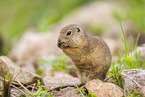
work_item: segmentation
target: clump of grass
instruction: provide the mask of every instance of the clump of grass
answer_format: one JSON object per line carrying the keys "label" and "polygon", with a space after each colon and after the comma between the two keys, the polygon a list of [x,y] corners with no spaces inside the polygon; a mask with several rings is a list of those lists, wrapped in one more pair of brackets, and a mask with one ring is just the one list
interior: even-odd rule
{"label": "clump of grass", "polygon": [[88,92],[88,95],[86,92],[86,88],[84,87],[81,88],[77,87],[77,89],[76,93],[80,93],[82,97],[98,97],[92,92]]}
{"label": "clump of grass", "polygon": [[1,67],[1,70],[3,74],[3,92],[2,93],[3,97],[10,97],[11,93],[11,87],[13,80],[14,73],[13,75],[12,75],[10,79],[9,79],[7,75],[5,75],[3,69]]}
{"label": "clump of grass", "polygon": [[77,89],[76,93],[80,93],[82,96],[83,97],[87,97],[85,96],[86,94],[85,90],[86,89],[82,88],[77,87]]}
{"label": "clump of grass", "polygon": [[[37,85],[35,83],[34,86],[32,87],[32,90],[30,91],[29,90],[26,90],[29,91],[28,93],[25,94],[20,96],[20,97],[54,97],[52,93],[49,93],[49,91],[48,88],[46,88],[45,86],[41,86],[41,84],[39,80],[37,80]],[[35,86],[36,85],[36,86]],[[48,93],[49,93],[49,94]]]}
{"label": "clump of grass", "polygon": [[[25,97],[45,97],[48,91],[48,89],[44,87],[42,87],[40,86],[40,82],[41,81],[37,80],[37,86],[35,86],[39,88],[35,91],[34,90],[30,93],[25,94]],[[50,97],[52,97],[51,95]]]}
{"label": "clump of grass", "polygon": [[[130,49],[127,44],[125,35],[122,25],[120,24],[122,31],[123,37],[123,41],[125,48],[125,56],[120,57],[116,63],[112,63],[111,66],[111,71],[108,71],[108,74],[112,80],[113,83],[121,87],[122,88],[123,88],[122,75],[121,73],[123,69],[140,69],[142,68],[140,64],[141,63],[140,56],[140,52],[137,52],[137,44],[140,34],[138,35],[135,43],[134,47],[133,46],[131,42],[131,44]],[[131,94],[126,97],[133,97],[137,94]],[[133,52],[133,48],[134,48],[135,48],[135,54],[131,55],[133,54],[128,52]]]}

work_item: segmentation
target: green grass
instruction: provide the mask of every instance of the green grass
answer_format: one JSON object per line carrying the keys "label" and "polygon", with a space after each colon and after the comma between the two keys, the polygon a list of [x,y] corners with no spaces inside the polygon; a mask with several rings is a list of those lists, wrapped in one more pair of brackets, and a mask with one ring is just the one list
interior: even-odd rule
{"label": "green grass", "polygon": [[[12,77],[8,78],[8,76],[4,74],[3,68],[1,68],[1,69],[3,76],[3,80],[4,78],[3,83],[3,94],[2,92],[3,97],[10,97],[11,91],[11,87],[13,80],[14,74],[10,76]],[[7,81],[6,82],[6,80],[7,80]]]}
{"label": "green grass", "polygon": [[77,89],[76,93],[80,93],[82,97],[98,97],[92,92],[88,92],[88,94],[85,92],[86,88],[85,87],[81,88],[77,87]]}
{"label": "green grass", "polygon": [[76,93],[80,93],[82,96],[83,97],[87,97],[85,96],[86,94],[85,89],[83,88],[79,88],[77,85],[77,89]]}
{"label": "green grass", "polygon": [[[36,92],[30,92],[33,94],[26,94],[25,97],[46,97],[47,91],[48,93],[48,89],[44,89],[41,87],[40,86]],[[52,97],[54,96],[49,96],[51,95],[47,96],[48,97]]]}
{"label": "green grass", "polygon": [[[114,84],[115,84],[121,87],[122,88],[123,88],[123,84],[124,85],[122,81],[122,73],[121,75],[122,70],[127,69],[143,69],[143,66],[141,66],[141,62],[142,60],[140,58],[140,52],[137,52],[137,44],[140,34],[138,34],[135,44],[134,46],[133,43],[130,44],[132,45],[130,46],[129,47],[127,43],[126,40],[127,42],[125,35],[125,33],[123,29],[122,24],[120,24],[122,30],[123,40],[125,51],[125,55],[124,57],[122,53],[122,55],[118,60],[116,63],[112,63],[111,65],[111,69],[112,70],[108,71],[108,76],[109,74],[110,78]],[[140,94],[133,93],[135,94],[131,94],[126,97],[139,97]],[[133,55],[129,52],[133,52],[134,51],[135,53]],[[133,42],[133,41],[130,40],[131,42]]]}
{"label": "green grass", "polygon": [[26,94],[19,96],[22,97],[54,97],[52,93],[51,92],[48,96],[47,93],[49,92],[47,88],[45,87],[41,87],[40,84],[41,84],[39,80],[37,80],[37,86],[34,86],[38,88],[32,91],[33,92],[27,93]]}
{"label": "green grass", "polygon": [[123,37],[123,42],[125,46],[126,56],[129,56],[129,53],[127,43],[124,31],[121,23],[120,24],[121,28]]}

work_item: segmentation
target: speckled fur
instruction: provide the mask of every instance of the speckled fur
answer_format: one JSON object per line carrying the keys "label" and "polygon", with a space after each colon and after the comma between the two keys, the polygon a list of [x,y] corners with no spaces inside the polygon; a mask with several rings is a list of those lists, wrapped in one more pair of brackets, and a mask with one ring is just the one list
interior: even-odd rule
{"label": "speckled fur", "polygon": [[[84,32],[80,26],[73,24],[67,26],[62,29],[59,36],[58,41],[60,41],[69,46],[63,47],[61,48],[65,54],[71,58],[75,65],[77,67],[81,74],[83,78],[86,82],[93,79],[99,79],[103,80],[105,78],[106,72],[107,72],[109,68],[111,63],[111,59],[112,59],[110,51],[107,45],[104,40],[100,37],[96,36],[89,36]],[[67,37],[66,36],[67,31],[72,31],[72,35],[71,35]],[[81,30],[79,31],[81,32],[77,32],[77,29]]]}

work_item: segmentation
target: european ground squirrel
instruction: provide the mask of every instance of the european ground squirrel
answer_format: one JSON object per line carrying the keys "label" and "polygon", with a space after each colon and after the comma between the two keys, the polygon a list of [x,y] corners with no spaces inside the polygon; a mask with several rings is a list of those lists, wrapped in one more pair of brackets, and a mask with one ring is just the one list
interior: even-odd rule
{"label": "european ground squirrel", "polygon": [[75,24],[70,24],[62,29],[59,36],[57,46],[61,49],[62,49],[65,54],[71,58],[75,65],[78,70],[81,74],[82,79],[86,82],[93,79],[99,79],[103,80],[105,77],[106,73],[108,70],[110,66],[112,57],[110,51],[110,50],[106,43],[101,37],[95,36],[90,36],[85,33],[81,27]]}

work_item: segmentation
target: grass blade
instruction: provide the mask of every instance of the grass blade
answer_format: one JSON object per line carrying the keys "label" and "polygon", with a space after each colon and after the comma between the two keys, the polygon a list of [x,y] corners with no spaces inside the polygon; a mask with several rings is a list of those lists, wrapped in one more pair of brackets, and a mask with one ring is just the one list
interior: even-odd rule
{"label": "grass blade", "polygon": [[126,40],[125,34],[121,23],[120,24],[123,36],[123,41],[125,46],[126,56],[129,56],[129,53]]}
{"label": "grass blade", "polygon": [[135,42],[135,51],[137,48],[137,44],[140,37],[140,33],[139,32]]}

